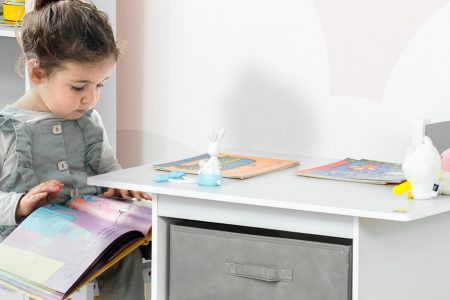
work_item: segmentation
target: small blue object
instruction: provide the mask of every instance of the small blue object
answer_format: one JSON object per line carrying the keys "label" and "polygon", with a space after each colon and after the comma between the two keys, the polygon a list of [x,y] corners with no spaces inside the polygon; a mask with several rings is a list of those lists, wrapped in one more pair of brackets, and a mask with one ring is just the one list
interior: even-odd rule
{"label": "small blue object", "polygon": [[185,176],[186,176],[186,172],[180,171],[173,171],[169,173],[170,178],[175,179],[179,179]]}
{"label": "small blue object", "polygon": [[178,171],[173,171],[168,174],[158,174],[154,175],[154,181],[158,183],[167,182],[170,180],[168,179],[180,179],[186,176],[186,172]]}
{"label": "small blue object", "polygon": [[155,175],[154,176],[154,181],[158,183],[167,182],[170,178],[168,174],[157,174]]}
{"label": "small blue object", "polygon": [[220,186],[222,181],[222,176],[213,174],[202,174],[198,176],[197,180],[197,184],[201,186],[213,187]]}

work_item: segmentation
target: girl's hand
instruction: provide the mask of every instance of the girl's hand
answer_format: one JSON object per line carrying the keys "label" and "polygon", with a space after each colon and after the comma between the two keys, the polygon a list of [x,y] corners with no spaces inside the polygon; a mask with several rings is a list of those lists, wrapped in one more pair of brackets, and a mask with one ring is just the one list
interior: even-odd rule
{"label": "girl's hand", "polygon": [[144,192],[135,191],[131,191],[123,189],[120,189],[108,188],[106,192],[103,193],[103,196],[109,198],[114,197],[118,197],[126,199],[132,198],[136,198],[138,200],[144,199],[146,200],[150,200],[152,199],[150,195]]}
{"label": "girl's hand", "polygon": [[62,182],[55,180],[49,180],[38,185],[33,188],[26,194],[21,198],[18,205],[16,209],[16,218],[22,218],[27,216],[32,213],[36,209],[49,203],[58,197],[59,193],[63,190],[64,186]]}

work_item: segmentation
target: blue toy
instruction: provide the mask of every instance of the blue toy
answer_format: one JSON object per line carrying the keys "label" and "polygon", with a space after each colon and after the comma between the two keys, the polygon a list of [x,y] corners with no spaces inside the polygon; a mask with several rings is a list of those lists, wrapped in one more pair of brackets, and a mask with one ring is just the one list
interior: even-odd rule
{"label": "blue toy", "polygon": [[199,167],[199,175],[197,181],[198,185],[211,187],[220,186],[222,182],[221,169],[220,162],[218,156],[220,153],[220,149],[219,142],[223,137],[225,133],[225,129],[215,130],[217,129],[209,129],[209,138],[210,142],[208,146],[207,151],[210,157],[207,162],[200,162]]}
{"label": "blue toy", "polygon": [[158,174],[154,175],[154,181],[158,183],[167,182],[174,180],[178,180],[182,179],[187,175],[186,172],[178,171],[173,171],[167,174]]}
{"label": "blue toy", "polygon": [[222,181],[222,176],[214,174],[202,174],[198,176],[197,180],[197,184],[201,186],[212,187],[220,186]]}

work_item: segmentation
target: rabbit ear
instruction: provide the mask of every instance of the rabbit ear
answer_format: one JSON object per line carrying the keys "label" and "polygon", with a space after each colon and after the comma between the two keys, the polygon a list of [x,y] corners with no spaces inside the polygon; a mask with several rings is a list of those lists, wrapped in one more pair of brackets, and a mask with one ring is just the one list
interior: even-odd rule
{"label": "rabbit ear", "polygon": [[220,141],[222,139],[224,135],[226,130],[224,129],[226,128],[221,128],[219,131],[217,141]]}
{"label": "rabbit ear", "polygon": [[218,134],[217,129],[209,128],[209,129],[208,135],[210,142],[217,141],[217,138]]}

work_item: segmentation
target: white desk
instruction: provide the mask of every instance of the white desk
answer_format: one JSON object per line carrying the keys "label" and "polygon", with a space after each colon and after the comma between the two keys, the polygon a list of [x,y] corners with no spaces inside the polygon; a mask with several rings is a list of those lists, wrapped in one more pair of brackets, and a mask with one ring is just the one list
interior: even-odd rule
{"label": "white desk", "polygon": [[[408,200],[404,197],[397,197],[392,194],[392,186],[384,186],[306,178],[295,176],[293,168],[245,180],[226,179],[221,187],[215,188],[200,187],[195,184],[156,183],[152,180],[155,172],[150,164],[92,177],[87,180],[90,185],[145,191],[153,194],[153,242],[152,299],[167,299],[168,225],[178,219],[196,220],[348,238],[353,240],[353,300],[423,299],[446,300],[450,299],[450,213],[450,197],[441,196],[433,200]],[[300,157],[301,167],[307,168],[330,161]]]}

